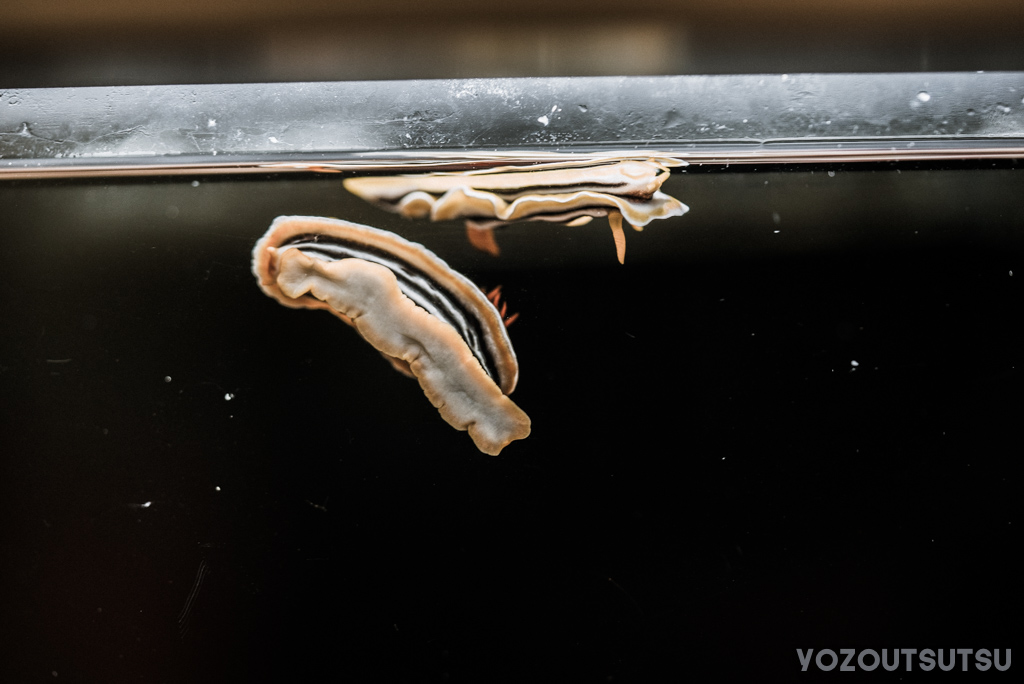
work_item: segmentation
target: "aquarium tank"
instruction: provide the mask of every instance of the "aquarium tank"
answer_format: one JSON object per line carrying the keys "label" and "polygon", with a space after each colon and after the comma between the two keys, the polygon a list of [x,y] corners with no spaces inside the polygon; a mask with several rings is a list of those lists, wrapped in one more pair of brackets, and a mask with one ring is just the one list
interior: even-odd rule
{"label": "aquarium tank", "polygon": [[[424,37],[399,44],[386,73],[281,72],[255,83],[240,57],[225,77],[50,82],[23,62],[26,87],[0,85],[0,425],[0,585],[3,681],[164,682],[286,681],[751,682],[843,677],[853,681],[1008,676],[1021,595],[1014,569],[1019,421],[1024,409],[1024,204],[1024,64],[1004,71],[814,69],[711,73],[654,74],[650,54],[615,75],[502,74],[498,58],[470,74],[415,58],[439,29],[431,22]],[[624,32],[671,55],[690,33],[642,26]],[[506,45],[494,28],[477,30],[486,44]],[[556,49],[541,66],[577,63]],[[453,35],[474,46],[457,20]]]}

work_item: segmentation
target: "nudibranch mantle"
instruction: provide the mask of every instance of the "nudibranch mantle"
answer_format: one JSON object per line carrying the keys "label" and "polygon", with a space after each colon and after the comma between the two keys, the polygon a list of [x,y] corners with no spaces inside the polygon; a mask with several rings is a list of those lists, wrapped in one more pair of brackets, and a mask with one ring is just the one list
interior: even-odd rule
{"label": "nudibranch mantle", "polygon": [[481,452],[496,455],[510,442],[530,434],[530,418],[507,397],[517,383],[518,365],[500,314],[479,288],[425,248],[389,232],[335,219],[293,216],[277,218],[253,250],[253,271],[263,292],[288,307],[324,309],[344,320],[397,367],[415,377],[426,395],[449,425],[468,432]]}

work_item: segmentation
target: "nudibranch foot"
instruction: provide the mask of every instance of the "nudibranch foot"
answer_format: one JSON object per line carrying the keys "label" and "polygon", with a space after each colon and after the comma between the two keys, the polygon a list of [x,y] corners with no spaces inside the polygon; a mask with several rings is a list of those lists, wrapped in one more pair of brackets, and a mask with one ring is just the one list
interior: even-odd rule
{"label": "nudibranch foot", "polygon": [[519,370],[500,312],[476,286],[423,247],[388,232],[343,221],[311,217],[279,217],[253,250],[253,270],[264,292],[288,307],[325,309],[346,321],[397,369],[416,378],[428,399],[452,427],[468,431],[477,448],[494,456],[510,443],[530,434],[530,418],[506,396],[514,389]]}

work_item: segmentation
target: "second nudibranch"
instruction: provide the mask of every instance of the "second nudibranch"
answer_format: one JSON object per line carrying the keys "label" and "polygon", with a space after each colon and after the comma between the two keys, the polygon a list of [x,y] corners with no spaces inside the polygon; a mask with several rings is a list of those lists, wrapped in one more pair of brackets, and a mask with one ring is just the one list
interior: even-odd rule
{"label": "second nudibranch", "polygon": [[468,431],[476,446],[485,453],[496,455],[511,442],[530,435],[530,418],[508,397],[518,380],[518,363],[507,334],[505,320],[494,304],[498,294],[485,295],[477,286],[424,247],[389,232],[341,220],[316,217],[288,216],[277,218],[253,250],[253,271],[263,292],[289,308],[326,309],[350,325],[399,370],[416,378],[429,400],[452,427]]}
{"label": "second nudibranch", "polygon": [[494,228],[518,221],[548,221],[575,226],[589,223],[594,217],[607,216],[612,230],[619,262],[624,262],[625,238],[622,226],[623,220],[638,231],[654,220],[684,215],[689,207],[660,190],[672,167],[682,165],[680,160],[660,158],[598,161],[587,165],[553,163],[527,167],[508,166],[478,171],[349,178],[343,182],[348,190],[377,206],[408,218],[433,220],[464,219],[470,243],[497,256],[498,248],[492,232]]}

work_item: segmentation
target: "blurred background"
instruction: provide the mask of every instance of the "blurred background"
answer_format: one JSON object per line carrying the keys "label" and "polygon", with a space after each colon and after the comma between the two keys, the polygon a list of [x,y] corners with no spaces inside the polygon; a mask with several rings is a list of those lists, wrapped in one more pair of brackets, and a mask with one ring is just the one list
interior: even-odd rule
{"label": "blurred background", "polygon": [[0,87],[37,87],[237,82],[488,77],[745,73],[1024,70],[1024,3],[1019,0],[830,0],[772,0],[659,0],[629,4],[612,0],[513,0],[485,3],[474,0],[217,0],[181,0],[171,3],[130,0],[6,0],[0,25]]}

